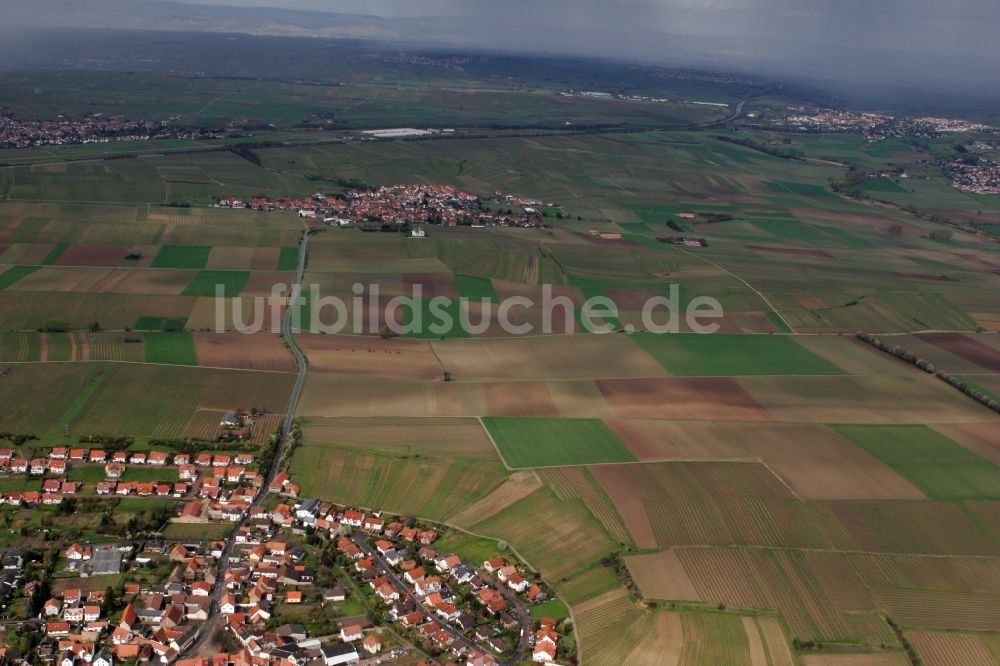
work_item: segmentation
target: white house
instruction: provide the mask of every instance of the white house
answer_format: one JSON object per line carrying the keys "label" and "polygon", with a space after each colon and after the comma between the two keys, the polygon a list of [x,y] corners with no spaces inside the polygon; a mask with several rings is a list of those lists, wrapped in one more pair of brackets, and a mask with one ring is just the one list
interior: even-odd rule
{"label": "white house", "polygon": [[363,633],[361,625],[350,625],[341,629],[340,634],[341,641],[349,642],[363,639]]}

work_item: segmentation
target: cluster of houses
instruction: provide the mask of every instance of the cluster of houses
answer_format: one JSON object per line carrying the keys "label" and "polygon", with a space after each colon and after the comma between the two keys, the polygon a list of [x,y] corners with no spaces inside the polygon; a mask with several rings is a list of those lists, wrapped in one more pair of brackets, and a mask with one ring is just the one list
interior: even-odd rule
{"label": "cluster of houses", "polygon": [[115,629],[106,617],[107,599],[105,590],[83,591],[79,588],[70,588],[44,602],[40,613],[45,622],[46,640],[37,648],[37,656],[44,662],[55,663],[59,666],[76,666],[80,664],[90,664],[94,666],[113,666],[116,659],[114,652],[108,644]]}
{"label": "cluster of houses", "polygon": [[944,161],[942,166],[946,173],[951,176],[953,185],[957,189],[975,194],[1000,195],[1000,163],[982,156],[974,157],[965,156]]}
{"label": "cluster of houses", "polygon": [[[135,583],[125,584],[123,600],[128,602],[116,620],[104,613],[113,606],[104,597],[105,591],[90,591],[84,596],[79,589],[69,589],[47,601],[42,608],[42,616],[46,619],[45,632],[50,641],[48,655],[56,660],[60,666],[111,666],[115,663],[141,661],[166,664],[172,662],[193,638],[198,624],[208,619],[216,572],[215,562],[221,554],[224,543],[209,543],[201,553],[196,546],[149,544],[134,558],[137,564],[145,564],[158,559],[172,564],[172,570],[166,582],[148,587]],[[63,553],[69,563],[106,561],[99,570],[95,565],[94,574],[116,572],[120,567],[122,547],[73,544]]]}
{"label": "cluster of houses", "polygon": [[[231,196],[220,198],[217,206],[224,208],[269,210],[295,210],[303,218],[315,219],[342,226],[354,224],[366,229],[372,225],[398,227],[414,224],[439,224],[449,226],[489,225],[494,226],[538,226],[540,222],[538,211],[525,205],[520,213],[513,212],[503,213],[486,211],[477,196],[444,184],[383,186],[375,189],[351,189],[345,194],[329,195],[317,194],[307,199],[288,197],[271,198],[256,197],[243,201]],[[515,202],[515,197],[506,197],[507,202]]]}
{"label": "cluster of houses", "polygon": [[166,122],[131,121],[120,117],[106,119],[100,112],[73,119],[60,117],[56,120],[25,120],[6,115],[0,115],[0,147],[25,148],[38,146],[100,143],[147,140],[157,138],[180,138],[193,140],[226,137],[230,134],[211,130],[172,127]]}
{"label": "cluster of houses", "polygon": [[869,142],[877,142],[893,137],[911,136],[925,138],[934,137],[941,133],[980,132],[995,132],[996,128],[982,124],[964,120],[930,116],[894,116],[871,112],[856,112],[823,108],[810,110],[800,107],[789,108],[789,116],[775,116],[768,121],[768,126],[814,132],[854,132],[863,134]]}
{"label": "cluster of houses", "polygon": [[[246,526],[240,527],[236,539],[237,547],[221,582],[225,586],[220,603],[220,611],[225,617],[226,627],[247,656],[257,660],[258,664],[278,664],[286,666],[308,662],[322,661],[328,666],[358,661],[362,652],[377,654],[383,647],[378,637],[366,638],[360,626],[345,626],[340,633],[340,642],[330,641],[324,643],[310,636],[301,625],[283,625],[271,631],[266,628],[276,601],[280,600],[289,605],[301,604],[303,600],[303,587],[315,584],[316,570],[301,563],[306,553],[299,547],[289,548],[284,541],[276,540],[279,526],[285,513],[271,513],[261,509]],[[338,588],[324,592],[324,598],[343,602],[347,592]]]}
{"label": "cluster of houses", "polygon": [[[438,537],[437,531],[358,510],[324,505],[315,499],[305,499],[293,505],[284,502],[273,510],[272,519],[279,524],[322,531],[334,538],[337,551],[348,563],[345,569],[385,607],[392,621],[404,628],[411,628],[415,637],[430,648],[452,654],[464,664],[498,664],[498,657],[512,654],[516,646],[503,639],[504,634],[515,636],[530,629],[530,616],[526,606],[547,599],[548,595],[539,582],[499,556],[485,561],[478,567],[454,554],[435,550],[432,545]],[[555,664],[556,643],[548,644],[551,636],[546,632],[543,642],[534,646],[533,658],[536,663]],[[558,640],[553,621],[547,631]]]}
{"label": "cluster of houses", "polygon": [[[66,480],[65,475],[71,465],[103,465],[106,480],[97,482],[93,493],[100,496],[186,497],[199,480],[203,492],[207,497],[219,492],[220,483],[253,483],[259,473],[246,467],[254,463],[254,456],[248,452],[235,455],[202,453],[194,457],[183,452],[173,456],[161,451],[107,451],[100,449],[53,447],[47,455],[29,460],[16,456],[11,448],[0,448],[0,473],[45,476],[41,491],[12,491],[0,494],[0,504],[21,505],[58,505],[63,499],[82,493],[83,482]],[[177,469],[178,481],[123,481],[129,465],[165,468],[171,465]],[[206,467],[212,473],[203,472]]]}

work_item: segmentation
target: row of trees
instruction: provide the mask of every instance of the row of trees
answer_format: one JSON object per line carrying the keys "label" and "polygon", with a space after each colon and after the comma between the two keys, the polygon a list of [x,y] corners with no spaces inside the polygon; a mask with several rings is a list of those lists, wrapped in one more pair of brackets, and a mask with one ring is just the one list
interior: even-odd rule
{"label": "row of trees", "polygon": [[885,342],[878,337],[867,333],[859,332],[856,337],[861,340],[884,352],[891,354],[930,374],[932,374],[991,410],[1000,413],[1000,402],[976,387],[971,385],[960,377],[941,370],[936,371],[933,363],[916,355],[898,345]]}

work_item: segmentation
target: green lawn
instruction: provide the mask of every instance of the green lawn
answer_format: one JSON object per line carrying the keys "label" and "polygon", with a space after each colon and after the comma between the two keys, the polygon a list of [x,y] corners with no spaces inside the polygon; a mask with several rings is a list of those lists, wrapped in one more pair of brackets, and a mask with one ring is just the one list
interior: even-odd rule
{"label": "green lawn", "polygon": [[[166,482],[173,483],[178,480],[176,468],[167,468],[154,466],[134,465],[127,465],[125,474],[123,478],[125,481],[142,482]],[[95,465],[77,465],[70,466],[67,475],[68,480],[94,483],[106,480],[106,474],[103,466]]]}
{"label": "green lawn", "polygon": [[497,540],[487,539],[476,537],[457,531],[448,531],[439,539],[435,543],[435,548],[440,552],[446,552],[455,553],[477,567],[481,566],[485,560],[498,556],[507,556],[509,555],[500,549]]}
{"label": "green lawn", "polygon": [[558,598],[553,598],[546,601],[530,606],[529,610],[532,617],[537,620],[544,618],[553,618],[561,621],[569,617],[569,611],[565,604]]}
{"label": "green lawn", "polygon": [[895,470],[932,499],[945,500],[979,499],[992,500],[1000,499],[1000,468],[926,426],[918,425],[832,425],[834,430]]}
{"label": "green lawn", "polygon": [[186,365],[198,365],[198,360],[191,332],[157,332],[144,334],[144,362]]}
{"label": "green lawn", "polygon": [[807,350],[790,337],[776,335],[706,334],[664,334],[638,333],[629,337],[634,341],[671,373],[680,376],[808,375],[841,375],[843,371],[825,359]]}
{"label": "green lawn", "polygon": [[217,285],[223,285],[225,297],[234,297],[239,295],[250,277],[250,271],[227,271],[201,270],[182,292],[185,296],[208,297],[215,297]]}
{"label": "green lawn", "polygon": [[595,419],[523,418],[513,417],[485,417],[483,421],[505,460],[512,467],[517,468],[579,464],[594,464],[616,462],[633,462],[637,459],[602,421]]}
{"label": "green lawn", "polygon": [[211,250],[211,246],[189,245],[163,245],[151,265],[154,268],[197,269],[203,269],[207,264]]}

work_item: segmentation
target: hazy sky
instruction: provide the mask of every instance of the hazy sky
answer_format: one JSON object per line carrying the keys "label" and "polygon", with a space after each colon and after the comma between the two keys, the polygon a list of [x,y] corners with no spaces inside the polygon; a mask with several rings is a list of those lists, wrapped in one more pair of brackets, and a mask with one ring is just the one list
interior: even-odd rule
{"label": "hazy sky", "polygon": [[[531,32],[532,23],[562,30],[551,38],[556,44],[575,44],[581,51],[612,46],[595,41],[603,37],[617,38],[634,33],[643,45],[647,36],[657,33],[733,36],[754,39],[776,39],[789,42],[818,43],[846,48],[886,49],[896,51],[937,52],[947,55],[958,53],[991,57],[1000,66],[1000,1],[992,0],[366,0],[182,0],[210,4],[275,7],[375,15],[392,18],[411,16],[465,17],[484,20],[483,27],[490,30],[489,39],[507,38],[518,42],[518,31]],[[626,40],[619,45],[626,51],[632,50]]]}
{"label": "hazy sky", "polygon": [[705,36],[704,50],[716,56],[721,66],[728,60],[736,65],[838,77],[874,79],[900,77],[902,83],[915,84],[924,74],[930,80],[953,81],[1000,90],[997,73],[1000,68],[1000,0],[371,0],[361,3],[354,0],[209,0],[214,4],[265,6],[377,15],[390,18],[413,16],[438,16],[467,21],[482,34],[457,36],[464,42],[478,37],[488,46],[508,44],[515,48],[585,53],[655,61],[671,57],[670,35]]}
{"label": "hazy sky", "polygon": [[[384,17],[387,21],[370,20],[369,32],[358,34],[445,48],[470,46],[526,52],[591,55],[668,65],[690,65],[737,71],[876,85],[892,84],[976,93],[1000,98],[1000,0],[365,0],[177,0],[188,3],[324,11]],[[42,1],[0,0],[0,15],[31,15]],[[154,0],[117,0],[123,13],[143,15],[142,5]],[[264,32],[277,24],[272,16],[258,23],[248,16],[247,31]],[[93,0],[44,0],[49,6],[64,2],[79,13]],[[85,24],[94,25],[91,19],[118,12],[91,12]],[[244,16],[234,8],[233,17]]]}

